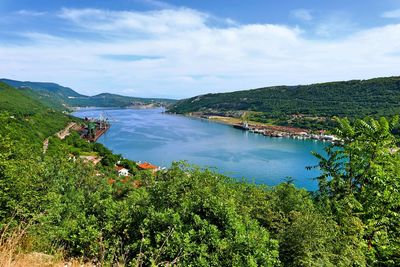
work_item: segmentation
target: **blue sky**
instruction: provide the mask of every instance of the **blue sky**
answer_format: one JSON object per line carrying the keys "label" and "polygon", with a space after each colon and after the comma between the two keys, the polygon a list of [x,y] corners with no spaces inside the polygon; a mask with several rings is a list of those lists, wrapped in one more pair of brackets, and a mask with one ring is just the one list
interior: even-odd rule
{"label": "blue sky", "polygon": [[309,0],[274,1],[238,0],[200,1],[116,0],[112,1],[88,0],[35,0],[0,0],[0,76],[11,79],[56,82],[73,88],[82,93],[96,94],[104,91],[135,96],[182,98],[204,93],[229,91],[281,84],[303,84],[337,80],[360,79],[400,74],[400,0],[354,0],[327,0],[323,1]]}

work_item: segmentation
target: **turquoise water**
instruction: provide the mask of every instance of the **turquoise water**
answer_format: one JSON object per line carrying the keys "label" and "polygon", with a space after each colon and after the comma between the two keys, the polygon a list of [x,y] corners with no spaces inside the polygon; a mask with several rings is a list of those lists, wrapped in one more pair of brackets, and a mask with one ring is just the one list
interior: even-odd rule
{"label": "turquoise water", "polygon": [[288,176],[294,178],[297,186],[312,190],[316,189],[317,183],[314,179],[318,174],[317,170],[307,171],[304,167],[317,164],[317,160],[311,155],[311,151],[321,152],[326,144],[311,140],[301,140],[285,138],[272,138],[236,129],[230,126],[199,119],[191,118],[175,115],[163,114],[161,109],[81,109],[73,114],[79,117],[97,117],[103,112],[111,121],[112,127],[98,141],[117,153],[121,154],[125,157],[137,161],[147,161],[156,165],[168,167],[172,161],[186,160],[190,163],[205,167],[215,168],[220,173],[236,178],[244,178],[259,184],[275,185],[281,183]]}

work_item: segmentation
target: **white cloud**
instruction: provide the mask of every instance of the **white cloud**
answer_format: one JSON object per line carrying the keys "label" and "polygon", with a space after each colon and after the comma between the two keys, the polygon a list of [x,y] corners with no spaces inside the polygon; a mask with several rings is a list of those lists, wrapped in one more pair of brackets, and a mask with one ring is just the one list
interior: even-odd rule
{"label": "white cloud", "polygon": [[382,17],[387,18],[400,18],[400,9],[395,10],[389,11],[383,13],[382,16]]}
{"label": "white cloud", "polygon": [[313,18],[311,10],[305,9],[296,9],[291,11],[291,16],[297,19],[304,21],[309,21],[313,20]]}
{"label": "white cloud", "polygon": [[22,16],[42,16],[47,14],[47,12],[42,12],[31,10],[27,10],[24,9],[17,11],[16,14]]}
{"label": "white cloud", "polygon": [[155,11],[145,12],[113,11],[107,11],[95,9],[63,9],[59,16],[70,21],[75,23],[79,27],[89,29],[96,31],[102,31],[114,35],[117,33],[125,34],[129,32],[144,32],[156,34],[169,33],[172,31],[190,31],[205,27],[205,23],[207,19],[208,15],[194,10],[181,8],[176,10],[172,9],[159,10]]}
{"label": "white cloud", "polygon": [[[174,9],[145,12],[114,11],[93,9],[64,9],[59,14],[61,19],[69,22],[69,30],[92,35],[100,35],[104,38],[80,39],[78,35],[71,37],[55,36],[37,32],[24,33],[24,37],[34,41],[24,45],[0,45],[0,56],[2,60],[0,67],[0,76],[17,79],[39,81],[54,81],[73,88],[87,94],[93,94],[105,91],[143,96],[159,96],[184,97],[211,92],[229,91],[281,84],[297,84],[392,75],[400,74],[399,60],[400,44],[400,23],[356,32],[347,38],[318,40],[306,38],[302,29],[283,25],[263,24],[236,24],[221,26],[211,25],[212,16],[192,9]],[[131,58],[154,58],[157,60],[113,60],[113,55]]]}

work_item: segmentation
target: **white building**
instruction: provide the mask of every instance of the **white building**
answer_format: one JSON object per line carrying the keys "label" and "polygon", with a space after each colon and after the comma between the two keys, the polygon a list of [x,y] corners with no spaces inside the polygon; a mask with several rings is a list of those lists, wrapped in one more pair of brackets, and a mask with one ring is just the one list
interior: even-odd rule
{"label": "white building", "polygon": [[119,176],[124,176],[122,177],[128,176],[130,175],[129,170],[121,166],[116,166],[115,168],[118,173]]}

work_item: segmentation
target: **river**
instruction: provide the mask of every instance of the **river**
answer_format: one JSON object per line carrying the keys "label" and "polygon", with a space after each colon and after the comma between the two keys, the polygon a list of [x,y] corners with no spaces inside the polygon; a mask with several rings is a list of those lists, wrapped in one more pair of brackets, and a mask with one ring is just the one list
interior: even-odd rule
{"label": "river", "polygon": [[250,182],[254,182],[258,184],[275,185],[283,182],[285,177],[292,177],[296,186],[312,190],[317,189],[317,183],[314,179],[318,174],[319,170],[306,170],[306,166],[314,166],[319,162],[312,156],[311,151],[322,152],[326,143],[312,140],[302,140],[286,138],[272,138],[236,129],[230,126],[205,120],[176,115],[164,114],[162,109],[102,109],[88,108],[76,111],[73,115],[80,117],[98,117],[102,113],[111,120],[111,128],[98,141],[106,146],[114,152],[120,154],[129,159],[136,161],[148,162],[160,166],[168,167],[174,161],[185,160],[189,163],[204,167],[212,168],[221,173],[234,178],[244,178]]}

